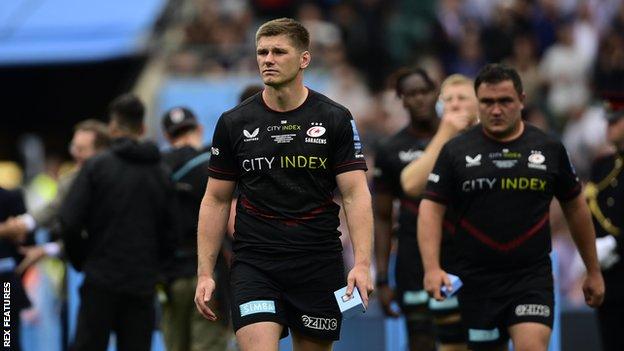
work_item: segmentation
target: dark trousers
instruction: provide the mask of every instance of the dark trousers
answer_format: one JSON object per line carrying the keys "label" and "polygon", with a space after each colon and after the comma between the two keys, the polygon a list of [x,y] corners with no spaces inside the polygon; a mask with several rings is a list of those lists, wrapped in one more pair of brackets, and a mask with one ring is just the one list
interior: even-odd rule
{"label": "dark trousers", "polygon": [[153,296],[140,296],[123,293],[113,292],[103,288],[84,283],[80,290],[81,300],[76,334],[74,343],[71,350],[76,351],[106,351],[111,331],[115,332],[117,340],[117,351],[150,351],[152,335],[155,322],[154,300]]}
{"label": "dark trousers", "polygon": [[603,304],[598,309],[598,317],[603,348],[603,351],[620,351],[624,350],[624,339],[621,334],[624,330],[624,299],[619,298],[617,299],[606,299]]}

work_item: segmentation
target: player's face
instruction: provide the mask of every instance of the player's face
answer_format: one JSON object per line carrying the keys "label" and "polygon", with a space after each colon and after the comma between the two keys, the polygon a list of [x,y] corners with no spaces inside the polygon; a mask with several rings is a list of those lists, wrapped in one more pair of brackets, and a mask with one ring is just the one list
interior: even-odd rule
{"label": "player's face", "polygon": [[473,87],[469,84],[460,83],[462,84],[454,84],[445,86],[440,93],[440,99],[444,104],[444,111],[466,111],[471,116],[477,116],[478,110],[478,102]]}
{"label": "player's face", "polygon": [[269,36],[258,38],[256,54],[257,61],[261,77],[265,85],[276,87],[285,85],[293,81],[310,63],[310,55],[308,51],[302,51],[294,46],[289,38],[285,35],[278,35],[276,36]]}
{"label": "player's face", "polygon": [[515,91],[512,80],[506,80],[498,83],[482,83],[477,90],[477,97],[479,104],[479,115],[481,123],[487,132],[493,136],[499,138],[504,138],[513,134],[521,126],[521,112],[523,108],[524,94],[520,95]]}
{"label": "player's face", "polygon": [[614,121],[610,121],[608,125],[607,132],[607,140],[611,143],[616,145],[620,148],[624,146],[624,115],[618,119]]}
{"label": "player's face", "polygon": [[95,155],[96,151],[95,146],[95,136],[94,132],[90,131],[83,130],[79,130],[75,132],[70,145],[70,152],[72,156],[78,165],[82,164],[89,158]]}
{"label": "player's face", "polygon": [[402,83],[402,99],[404,107],[409,111],[411,120],[420,121],[429,119],[435,117],[436,91],[425,81],[421,75],[417,74],[412,74],[404,79]]}

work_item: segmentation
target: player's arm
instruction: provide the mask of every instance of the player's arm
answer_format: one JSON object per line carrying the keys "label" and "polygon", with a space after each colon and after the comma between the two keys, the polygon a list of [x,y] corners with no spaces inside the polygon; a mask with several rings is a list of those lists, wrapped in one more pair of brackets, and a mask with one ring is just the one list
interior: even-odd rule
{"label": "player's arm", "polygon": [[232,181],[209,178],[204,196],[202,200],[199,213],[198,230],[198,283],[195,296],[195,302],[198,309],[205,318],[212,320],[216,320],[217,318],[214,312],[209,308],[207,304],[210,300],[215,287],[215,282],[213,276],[214,269],[221,246],[223,236],[226,231],[229,216],[232,197],[236,182]]}
{"label": "player's arm", "polygon": [[401,186],[406,194],[415,197],[420,196],[426,187],[428,176],[433,169],[437,158],[442,148],[447,142],[471,124],[475,117],[470,117],[466,111],[447,111],[443,117],[437,132],[425,149],[421,157],[413,161],[405,167],[401,173]]}
{"label": "player's arm", "polygon": [[440,265],[440,249],[442,237],[442,225],[446,209],[445,205],[424,198],[420,203],[417,230],[417,237],[422,259],[425,276],[424,277],[424,286],[426,291],[437,300],[443,300],[440,289],[443,284],[450,288],[450,282],[446,274],[442,269]]}
{"label": "player's arm", "polygon": [[583,286],[586,302],[589,306],[596,307],[600,305],[604,297],[605,288],[597,256],[595,241],[596,237],[589,210],[581,193],[569,201],[561,202],[562,209],[570,228],[571,235],[576,245],[587,271],[587,276]]}
{"label": "player's arm", "polygon": [[392,225],[393,197],[389,193],[376,191],[373,198],[375,238],[374,245],[377,273],[377,285],[379,297],[384,313],[389,316],[398,316],[398,314],[390,308],[391,302],[393,299],[392,292],[388,285],[388,265],[391,248],[392,234]]}
{"label": "player's arm", "polygon": [[347,295],[351,295],[354,285],[358,288],[365,306],[368,304],[368,295],[373,289],[370,273],[370,269],[373,239],[373,219],[371,201],[371,197],[364,171],[360,170],[355,170],[337,174],[336,179],[341,194],[350,237],[353,246],[355,262],[353,269],[348,273],[348,282]]}

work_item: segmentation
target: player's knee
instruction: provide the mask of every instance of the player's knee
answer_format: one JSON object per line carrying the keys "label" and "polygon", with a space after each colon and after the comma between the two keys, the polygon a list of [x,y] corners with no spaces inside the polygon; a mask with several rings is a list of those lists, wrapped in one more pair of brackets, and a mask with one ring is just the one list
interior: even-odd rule
{"label": "player's knee", "polygon": [[517,338],[513,340],[514,350],[516,351],[547,351],[548,347],[548,338],[542,337],[534,337],[525,336]]}
{"label": "player's knee", "polygon": [[261,322],[245,326],[236,331],[236,339],[241,351],[277,351],[279,344],[279,337],[281,331],[278,326],[273,325],[274,323]]}
{"label": "player's knee", "polygon": [[293,330],[292,334],[293,348],[294,351],[331,351],[333,346],[333,341],[329,340],[325,340],[313,338],[308,337],[297,332]]}

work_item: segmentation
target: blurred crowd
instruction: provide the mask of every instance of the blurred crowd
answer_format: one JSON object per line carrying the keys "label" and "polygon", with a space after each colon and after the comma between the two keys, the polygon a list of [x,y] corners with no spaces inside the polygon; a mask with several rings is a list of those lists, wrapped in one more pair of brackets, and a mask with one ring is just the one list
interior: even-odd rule
{"label": "blurred crowd", "polygon": [[401,128],[406,115],[393,95],[391,73],[403,66],[422,66],[439,83],[449,74],[460,73],[473,78],[486,62],[506,62],[519,71],[527,94],[526,115],[528,119],[562,137],[582,178],[587,178],[591,160],[604,151],[604,111],[601,100],[624,92],[624,3],[619,0],[480,0],[400,1],[361,0],[357,1],[321,0],[315,1],[173,0],[163,20],[158,50],[165,58],[167,75],[178,77],[216,77],[228,75],[254,75],[257,70],[253,53],[255,28],[266,19],[289,15],[303,22],[311,32],[313,61],[309,73],[332,78],[326,94],[349,108],[371,143]]}
{"label": "blurred crowd", "polygon": [[[490,62],[505,62],[517,69],[521,76],[527,96],[524,114],[526,120],[560,137],[564,143],[580,177],[587,180],[592,160],[609,150],[605,137],[606,128],[604,99],[624,93],[624,0],[362,0],[343,1],[339,0],[296,1],[292,0],[170,0],[157,30],[158,35],[153,48],[153,56],[160,58],[168,77],[210,78],[237,75],[256,76],[257,68],[253,52],[256,28],[267,19],[285,16],[300,20],[311,32],[312,64],[307,74],[329,77],[331,83],[323,93],[349,108],[356,120],[367,148],[367,159],[372,162],[377,141],[401,129],[407,122],[406,112],[395,93],[392,74],[397,68],[407,66],[424,68],[438,84],[450,74],[460,73],[473,78],[484,64]],[[38,170],[25,169],[27,207],[36,208],[53,198],[59,177],[66,168],[53,156],[47,163],[35,161],[43,157],[40,150],[35,156],[26,158],[46,167]],[[581,304],[583,299],[576,274],[567,269],[575,252],[560,210],[554,208],[552,220],[554,247],[560,254],[562,286],[567,297],[573,304]],[[13,164],[0,164],[0,178],[4,187],[13,188],[21,183],[22,172]]]}

